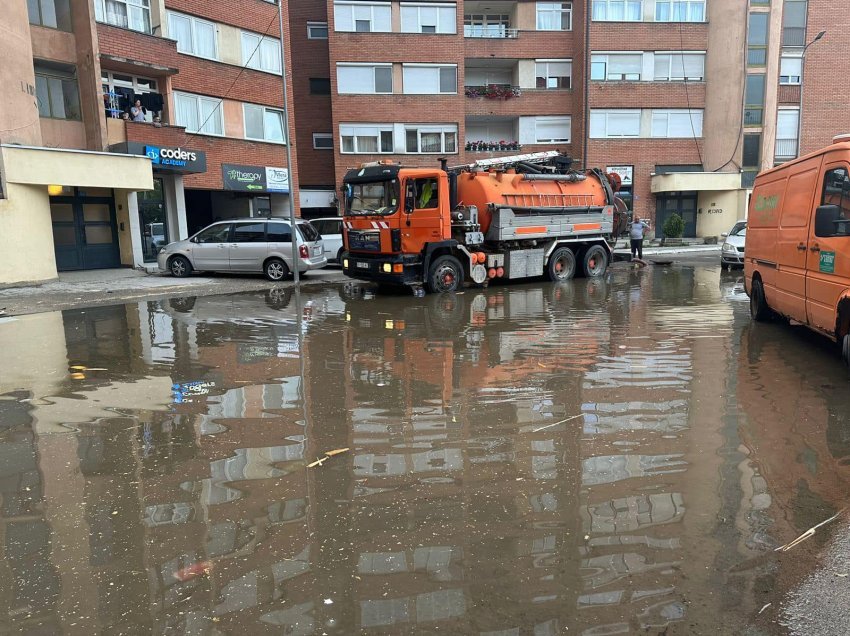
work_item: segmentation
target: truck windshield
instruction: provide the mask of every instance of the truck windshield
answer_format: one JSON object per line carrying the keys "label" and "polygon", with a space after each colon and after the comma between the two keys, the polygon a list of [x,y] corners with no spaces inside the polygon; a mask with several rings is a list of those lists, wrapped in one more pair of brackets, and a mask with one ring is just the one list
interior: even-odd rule
{"label": "truck windshield", "polygon": [[398,184],[397,180],[379,182],[350,184],[345,184],[346,215],[388,215],[396,211],[398,206]]}

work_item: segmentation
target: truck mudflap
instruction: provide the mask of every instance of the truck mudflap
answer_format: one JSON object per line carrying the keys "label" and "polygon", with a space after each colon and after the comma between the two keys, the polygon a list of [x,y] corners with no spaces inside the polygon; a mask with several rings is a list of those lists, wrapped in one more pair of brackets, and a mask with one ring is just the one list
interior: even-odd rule
{"label": "truck mudflap", "polygon": [[343,273],[349,277],[360,280],[386,284],[405,285],[421,285],[423,279],[421,258],[417,255],[377,254],[367,254],[354,252],[347,254],[343,261]]}

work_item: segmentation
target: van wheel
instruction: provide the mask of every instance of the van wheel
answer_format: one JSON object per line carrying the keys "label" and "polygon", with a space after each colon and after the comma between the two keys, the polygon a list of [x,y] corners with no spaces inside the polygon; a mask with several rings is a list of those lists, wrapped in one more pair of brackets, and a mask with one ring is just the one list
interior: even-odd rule
{"label": "van wheel", "polygon": [[343,262],[344,254],[344,247],[341,247],[338,251],[336,257],[336,263],[342,266]]}
{"label": "van wheel", "polygon": [[427,282],[428,289],[433,293],[443,293],[456,291],[462,287],[464,278],[463,269],[460,263],[455,257],[449,255],[445,255],[436,259],[430,266]]}
{"label": "van wheel", "polygon": [[547,267],[547,275],[550,281],[555,282],[560,282],[572,279],[575,274],[576,268],[576,259],[574,254],[570,248],[566,247],[562,247],[555,250],[550,256]]}
{"label": "van wheel", "polygon": [[289,274],[289,269],[285,262],[280,259],[274,258],[266,262],[264,266],[264,272],[267,279],[271,281],[280,281],[285,279]]}
{"label": "van wheel", "polygon": [[190,275],[192,271],[192,265],[186,257],[177,255],[171,258],[169,262],[169,270],[173,277],[186,277]]}
{"label": "van wheel", "polygon": [[757,279],[753,281],[750,296],[750,310],[751,318],[758,322],[766,322],[771,316],[771,311],[766,301],[762,281]]}
{"label": "van wheel", "polygon": [[608,262],[608,254],[605,249],[598,245],[593,245],[586,250],[583,256],[582,262],[584,275],[589,278],[602,276],[606,273]]}

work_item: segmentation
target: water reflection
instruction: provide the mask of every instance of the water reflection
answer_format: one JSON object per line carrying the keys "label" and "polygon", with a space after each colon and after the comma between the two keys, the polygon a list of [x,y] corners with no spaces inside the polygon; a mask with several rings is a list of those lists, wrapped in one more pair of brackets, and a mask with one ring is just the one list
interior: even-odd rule
{"label": "water reflection", "polygon": [[[314,290],[295,300],[288,292],[143,303],[25,317],[0,324],[0,344],[15,363],[0,376],[0,484],[3,558],[0,562],[0,600],[5,606],[4,629],[29,633],[381,633],[586,634],[734,629],[753,616],[785,575],[780,563],[747,564],[826,516],[844,497],[850,452],[849,400],[839,362],[814,342],[781,326],[750,326],[738,280],[718,275],[717,267],[613,270],[608,280],[502,287],[450,296],[379,297],[345,288]],[[350,449],[311,469],[306,466],[330,449]]]}

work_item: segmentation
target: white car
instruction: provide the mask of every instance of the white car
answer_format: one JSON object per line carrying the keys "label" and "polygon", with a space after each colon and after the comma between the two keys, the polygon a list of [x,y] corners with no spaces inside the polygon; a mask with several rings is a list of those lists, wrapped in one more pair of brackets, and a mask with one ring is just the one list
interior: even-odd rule
{"label": "white car", "polygon": [[341,264],[341,257],[343,252],[342,223],[342,217],[324,217],[322,218],[313,219],[309,222],[318,230],[324,245],[324,254],[329,262],[335,262]]}
{"label": "white car", "polygon": [[728,234],[723,234],[724,240],[721,253],[721,265],[729,268],[736,267],[744,267],[744,262],[745,240],[746,235],[747,223],[744,219],[735,224]]}

